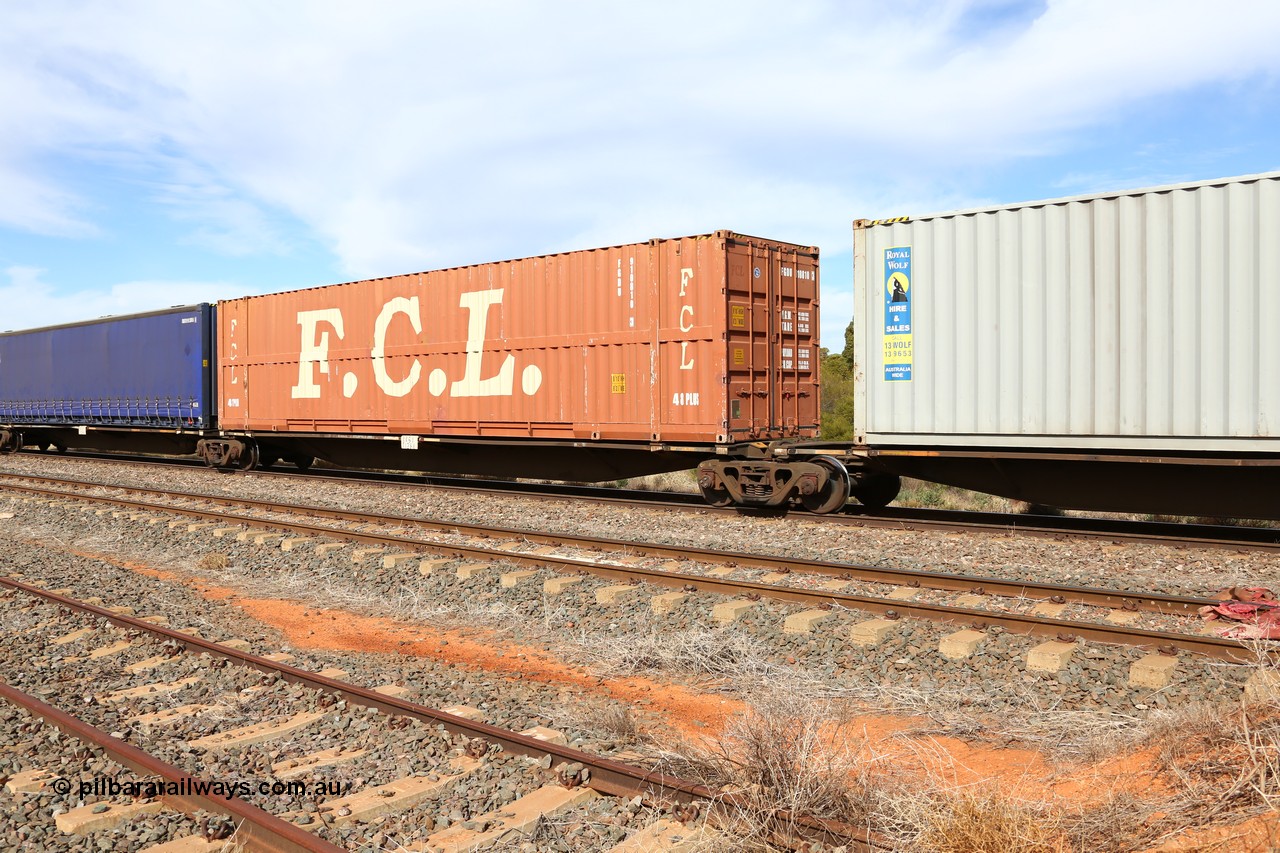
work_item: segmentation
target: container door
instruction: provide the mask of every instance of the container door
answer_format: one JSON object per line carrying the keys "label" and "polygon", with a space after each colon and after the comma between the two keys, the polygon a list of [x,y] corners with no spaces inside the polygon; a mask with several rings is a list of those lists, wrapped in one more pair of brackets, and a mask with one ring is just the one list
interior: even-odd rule
{"label": "container door", "polygon": [[240,299],[220,303],[217,312],[217,348],[219,363],[217,381],[219,427],[226,430],[239,430],[247,428],[249,405],[246,356],[247,331],[245,327],[248,299]]}
{"label": "container door", "polygon": [[769,249],[752,242],[735,242],[727,244],[728,354],[729,428],[734,439],[766,437],[776,422],[776,403],[769,391],[773,368],[774,351],[771,341],[775,332],[770,307],[772,303],[776,265]]}
{"label": "container door", "polygon": [[778,252],[779,272],[774,298],[777,321],[775,382],[771,389],[771,396],[776,400],[779,416],[778,425],[784,437],[810,437],[815,435],[819,421],[819,387],[818,258],[810,253],[785,249]]}
{"label": "container door", "polygon": [[728,244],[727,253],[729,427],[735,440],[750,438],[814,437],[819,423],[818,340],[818,258],[813,250],[741,239]]}

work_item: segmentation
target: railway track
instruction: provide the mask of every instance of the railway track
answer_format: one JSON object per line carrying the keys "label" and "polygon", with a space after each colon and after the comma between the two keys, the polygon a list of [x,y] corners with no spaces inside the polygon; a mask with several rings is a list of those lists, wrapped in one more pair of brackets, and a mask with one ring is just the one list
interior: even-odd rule
{"label": "railway track", "polygon": [[[763,599],[810,606],[807,619],[816,627],[835,609],[868,613],[890,622],[905,617],[966,625],[970,631],[994,628],[1065,644],[1081,640],[1149,648],[1167,657],[1182,652],[1228,660],[1249,660],[1254,656],[1237,641],[1202,634],[1203,624],[1192,620],[1199,608],[1215,602],[1209,598],[1020,581],[873,566],[795,559],[454,523],[450,521],[372,515],[313,506],[0,474],[0,487],[41,500],[107,504],[120,512],[177,514],[201,522],[226,525],[211,532],[264,541],[280,536],[338,539],[393,550],[382,557],[387,567],[435,554],[437,563],[464,561],[551,570],[559,575],[590,576],[630,584],[645,583],[681,591],[716,593],[744,609]],[[1093,610],[1092,618],[1064,618],[1068,607]],[[146,496],[149,500],[106,494],[111,491]],[[1169,624],[1195,626],[1190,630],[1167,630]],[[44,482],[45,486],[21,485],[19,481]],[[932,600],[921,597],[928,591],[940,594]],[[333,520],[337,524],[316,524],[317,519]]]}
{"label": "railway track", "polygon": [[[844,512],[817,516],[797,507],[787,515],[820,523],[907,531],[986,532],[1063,540],[1071,538],[1102,540],[1115,543],[1160,544],[1185,548],[1216,548],[1238,551],[1280,552],[1280,528],[1254,526],[1123,520],[1106,518],[894,507],[873,511],[851,503]],[[242,475],[290,479],[297,478],[423,486],[439,490],[555,500],[576,500],[621,507],[654,508],[727,516],[748,515],[777,516],[777,511],[758,511],[708,506],[698,495],[567,484],[548,484],[358,470],[314,469],[304,472],[285,469],[235,473]],[[164,465],[205,469],[203,462],[188,459],[134,458],[104,453],[68,452],[57,457],[149,466]],[[23,455],[38,457],[48,454],[24,450]]]}
{"label": "railway track", "polygon": [[[278,851],[305,851],[309,853],[337,853],[341,848],[320,839],[264,810],[235,798],[226,799],[199,792],[214,790],[213,782],[195,776],[84,721],[31,695],[0,681],[0,698],[47,722],[81,743],[101,750],[121,767],[175,789],[175,794],[162,794],[157,799],[169,807],[194,817],[202,812],[220,814],[237,824],[236,839],[251,850]],[[138,814],[137,810],[101,801],[88,806],[88,813],[71,811],[61,825],[78,834],[89,824],[83,818],[109,814],[123,819]],[[8,781],[11,793],[38,793],[46,782],[54,781],[53,772],[39,767]],[[189,849],[200,849],[204,835],[181,836],[190,840]],[[100,819],[93,826],[110,826],[108,822]],[[215,830],[212,835],[217,838],[223,831]]]}
{"label": "railway track", "polygon": [[[618,850],[663,850],[671,837],[715,833],[708,828],[689,830],[658,814],[659,805],[687,821],[700,811],[716,814],[739,806],[737,795],[709,789],[664,773],[557,744],[557,733],[544,729],[516,733],[473,719],[467,708],[438,710],[399,697],[391,687],[370,689],[344,680],[345,672],[311,672],[288,664],[281,655],[266,657],[162,624],[163,617],[143,618],[0,576],[0,605],[31,611],[26,643],[55,653],[38,673],[9,673],[4,680],[26,677],[43,697],[0,683],[0,695],[142,776],[173,783],[178,792],[160,797],[172,808],[191,814],[202,811],[224,815],[238,827],[235,839],[251,850],[336,852],[340,828],[391,810],[407,809],[442,794],[500,756],[523,756],[532,762],[502,765],[514,797],[488,814],[438,830],[434,813],[425,813],[426,828],[403,849],[452,852],[482,849],[516,830],[524,832],[549,814],[572,811],[596,796],[635,799],[653,812],[654,821]],[[339,720],[327,731],[356,731],[349,723],[354,707],[376,711],[383,738],[416,736],[414,750],[436,756],[435,766],[387,784],[310,796],[311,805],[274,814],[248,788],[234,798],[190,794],[210,784],[178,765],[194,756],[241,751],[240,759],[261,755],[256,745],[289,741],[327,716]],[[221,706],[244,704],[240,716],[265,715],[273,720],[233,729],[222,727],[191,742],[167,742],[163,731],[174,722],[214,712],[215,705],[172,705],[196,681],[215,682]],[[887,849],[889,843],[875,834],[822,818],[778,812],[771,818],[776,835],[794,845],[814,841],[861,850]],[[307,741],[310,751],[270,765],[273,784],[360,760],[365,750],[343,738]],[[63,832],[83,832],[147,808],[146,802],[123,804],[99,798],[58,818]],[[52,697],[65,703],[90,704],[125,731],[112,734],[44,700]],[[188,678],[165,682],[183,657],[202,656],[224,665],[201,663]],[[144,714],[115,711],[165,695],[175,697],[162,711]],[[55,774],[47,767],[24,772],[17,785],[50,785]],[[130,658],[128,687],[104,690],[121,682],[117,661]],[[238,677],[232,670],[263,673],[257,684]],[[282,685],[297,685],[302,691],[283,692]],[[68,670],[68,661],[89,669]],[[414,732],[402,732],[410,724],[421,724]]]}

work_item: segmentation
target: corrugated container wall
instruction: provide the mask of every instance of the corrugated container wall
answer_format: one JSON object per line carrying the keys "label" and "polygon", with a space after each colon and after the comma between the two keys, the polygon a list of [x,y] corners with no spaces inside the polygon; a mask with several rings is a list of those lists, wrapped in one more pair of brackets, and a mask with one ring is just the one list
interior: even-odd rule
{"label": "corrugated container wall", "polygon": [[718,231],[707,235],[500,262],[234,300],[219,304],[222,427],[226,430],[718,442],[757,437],[813,436],[818,422],[817,351],[817,250]]}
{"label": "corrugated container wall", "polygon": [[944,214],[903,221],[855,224],[855,286],[858,365],[855,427],[859,440],[874,445],[950,445],[1188,450],[1276,451],[1280,427],[1280,172],[1216,181]]}
{"label": "corrugated container wall", "polygon": [[212,305],[203,304],[19,332],[0,334],[0,422],[16,424],[74,424],[199,429],[211,426],[213,410]]}

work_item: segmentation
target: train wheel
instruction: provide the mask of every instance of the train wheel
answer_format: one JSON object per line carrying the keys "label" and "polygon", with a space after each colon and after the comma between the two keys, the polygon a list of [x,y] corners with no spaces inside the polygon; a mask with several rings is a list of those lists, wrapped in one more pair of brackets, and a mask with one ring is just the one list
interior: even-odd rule
{"label": "train wheel", "polygon": [[901,487],[901,479],[895,475],[876,473],[864,473],[858,477],[853,490],[854,497],[864,506],[871,509],[882,509],[891,503],[897,496]]}
{"label": "train wheel", "polygon": [[250,471],[255,469],[259,466],[261,458],[259,448],[256,442],[246,441],[239,459],[236,464],[239,470],[246,471]]}
{"label": "train wheel", "polygon": [[259,456],[259,460],[257,464],[257,468],[262,469],[268,469],[278,462],[280,457],[275,453],[267,451],[260,451]]}
{"label": "train wheel", "polygon": [[314,462],[314,457],[308,456],[291,456],[286,458],[286,461],[291,462],[299,471],[304,472],[308,471]]}
{"label": "train wheel", "polygon": [[848,474],[843,465],[833,459],[818,457],[814,461],[827,467],[829,471],[827,483],[822,490],[812,495],[801,496],[801,502],[805,509],[816,514],[825,514],[839,510],[847,503],[850,492],[850,483]]}

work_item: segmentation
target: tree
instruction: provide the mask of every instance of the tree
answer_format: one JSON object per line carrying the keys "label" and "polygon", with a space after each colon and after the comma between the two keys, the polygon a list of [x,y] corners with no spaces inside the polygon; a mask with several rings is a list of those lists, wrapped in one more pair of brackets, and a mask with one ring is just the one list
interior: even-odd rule
{"label": "tree", "polygon": [[854,339],[855,327],[852,319],[846,328],[844,335],[845,337],[845,346],[843,350],[842,355],[848,366],[852,371],[855,361]]}
{"label": "tree", "polygon": [[853,438],[853,415],[854,393],[853,371],[844,354],[832,354],[823,348],[820,366],[820,378],[822,390],[822,402],[820,415],[821,437],[827,440],[845,440]]}

